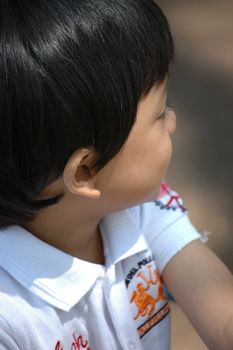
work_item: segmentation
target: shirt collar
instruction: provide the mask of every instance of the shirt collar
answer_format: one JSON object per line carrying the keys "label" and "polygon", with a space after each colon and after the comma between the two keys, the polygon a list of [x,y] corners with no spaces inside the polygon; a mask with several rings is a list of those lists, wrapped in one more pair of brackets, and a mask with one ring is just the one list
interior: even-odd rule
{"label": "shirt collar", "polygon": [[105,260],[106,266],[111,264],[115,264],[120,261],[138,253],[148,249],[148,245],[140,229],[139,225],[134,220],[132,213],[135,213],[134,208],[126,210],[121,211],[109,215],[101,222],[100,227],[104,243],[105,251]]}
{"label": "shirt collar", "polygon": [[[21,227],[17,226],[11,226],[4,230],[0,231],[0,265],[13,277],[22,285],[40,298],[53,306],[63,310],[68,311],[88,292],[102,272],[104,267],[100,265],[81,260],[69,255],[42,241]],[[100,227],[103,240],[106,259],[106,267],[141,251],[147,249],[147,245],[137,226],[127,211],[121,211],[110,215],[102,221]]]}

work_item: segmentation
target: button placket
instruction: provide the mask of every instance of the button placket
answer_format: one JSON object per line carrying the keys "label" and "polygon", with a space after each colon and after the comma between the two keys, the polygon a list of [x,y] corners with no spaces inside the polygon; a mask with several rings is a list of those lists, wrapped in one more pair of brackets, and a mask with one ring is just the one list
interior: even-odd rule
{"label": "button placket", "polygon": [[[109,270],[106,275],[106,287],[105,291],[106,299],[109,310],[116,333],[119,341],[121,345],[123,350],[143,350],[142,346],[138,337],[137,330],[134,324],[130,311],[127,293],[120,263],[116,264],[118,265],[111,266]],[[111,269],[114,267],[114,271]]]}
{"label": "button placket", "polygon": [[132,341],[130,340],[128,343],[128,349],[131,350],[136,350],[136,344]]}

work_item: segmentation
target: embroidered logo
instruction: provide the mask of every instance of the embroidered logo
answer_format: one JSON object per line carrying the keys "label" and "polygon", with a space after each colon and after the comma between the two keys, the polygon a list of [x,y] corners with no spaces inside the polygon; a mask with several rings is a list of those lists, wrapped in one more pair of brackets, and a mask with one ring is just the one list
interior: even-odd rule
{"label": "embroidered logo", "polygon": [[139,261],[135,267],[133,267],[127,275],[125,282],[128,290],[133,319],[136,323],[139,337],[143,338],[152,328],[158,324],[169,314],[170,310],[166,296],[163,290],[163,285],[155,263],[150,256],[146,256],[143,260]]}
{"label": "embroidered logo", "polygon": [[183,212],[187,211],[187,209],[183,206],[183,202],[179,194],[170,188],[169,187],[166,182],[163,182],[161,185],[160,189],[160,193],[157,200],[155,202],[156,206],[159,206],[161,210],[162,209],[167,209],[167,210],[171,209],[174,211],[178,209],[179,209]]}
{"label": "embroidered logo", "polygon": [[138,334],[141,339],[155,326],[160,322],[169,314],[170,310],[168,303],[167,303],[162,307],[149,319],[139,327],[138,328]]}
{"label": "embroidered logo", "polygon": [[[91,349],[88,345],[88,341],[84,341],[82,336],[81,335],[77,338],[74,333],[73,336],[73,341],[71,345],[70,346],[70,350],[83,350],[81,349],[91,350]],[[63,350],[63,348],[60,341],[57,341],[55,348],[55,350]]]}
{"label": "embroidered logo", "polygon": [[126,280],[125,278],[126,287],[128,288],[129,285],[134,277],[141,268],[151,262],[152,262],[152,260],[151,256],[147,257],[146,257],[142,260],[137,263],[137,267],[133,267],[129,272],[127,275]]}
{"label": "embroidered logo", "polygon": [[[147,266],[148,273],[147,277],[140,271],[136,276],[141,279],[141,283],[137,283],[137,290],[134,290],[131,297],[130,303],[135,303],[137,307],[137,313],[134,317],[134,321],[138,319],[138,317],[152,316],[155,310],[157,302],[163,300],[168,300],[167,299],[164,293],[161,281],[157,270],[153,270],[151,264]],[[147,292],[151,285],[157,285],[158,289],[157,290],[157,296],[156,298]]]}

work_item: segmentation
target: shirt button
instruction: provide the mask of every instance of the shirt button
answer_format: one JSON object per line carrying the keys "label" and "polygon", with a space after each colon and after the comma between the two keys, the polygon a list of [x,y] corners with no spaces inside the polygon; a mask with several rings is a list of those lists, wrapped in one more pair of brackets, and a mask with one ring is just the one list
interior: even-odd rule
{"label": "shirt button", "polygon": [[128,344],[128,349],[131,350],[135,350],[136,348],[136,346],[134,342],[133,341],[129,341]]}

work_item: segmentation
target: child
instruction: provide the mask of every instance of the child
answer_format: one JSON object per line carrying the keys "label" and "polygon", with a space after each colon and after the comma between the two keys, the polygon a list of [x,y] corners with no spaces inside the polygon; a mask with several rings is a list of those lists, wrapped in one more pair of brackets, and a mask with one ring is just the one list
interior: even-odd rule
{"label": "child", "polygon": [[173,42],[166,18],[153,0],[56,0],[18,1],[8,0],[0,3],[0,140],[0,350],[69,350],[170,349],[169,319],[169,307],[162,285],[164,281],[210,349],[233,349],[233,283],[231,274],[213,253],[200,242],[201,237],[190,223],[180,197],[163,182],[171,154],[171,136],[175,129],[175,112],[166,106],[166,90],[168,71],[173,58]]}

